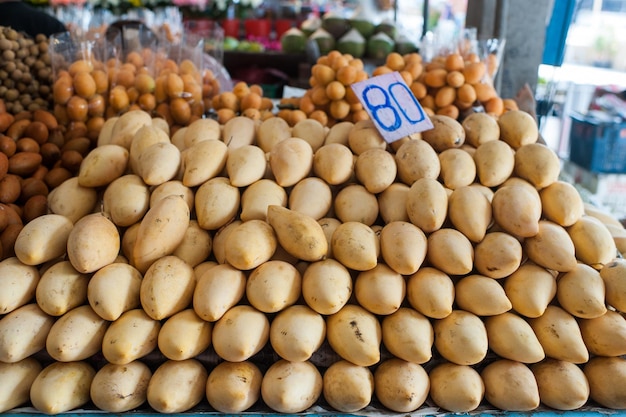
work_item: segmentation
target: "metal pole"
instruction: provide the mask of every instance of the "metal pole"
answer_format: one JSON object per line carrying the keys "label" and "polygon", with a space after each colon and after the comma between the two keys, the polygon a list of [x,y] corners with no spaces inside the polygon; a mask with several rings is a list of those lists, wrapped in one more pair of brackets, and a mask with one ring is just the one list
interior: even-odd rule
{"label": "metal pole", "polygon": [[429,5],[429,0],[423,0],[423,10],[422,8],[423,23],[422,38],[428,31],[428,25]]}
{"label": "metal pole", "polygon": [[507,24],[508,6],[509,0],[497,0],[496,5],[496,19],[494,31],[494,37],[499,38],[505,37],[506,32],[507,28]]}
{"label": "metal pole", "polygon": [[[497,0],[496,7],[496,19],[494,27],[494,37],[500,39],[506,38],[507,28],[507,19],[509,7],[509,0]],[[494,81],[494,88],[499,92],[501,91],[502,81],[502,70],[499,70]],[[503,54],[501,58],[500,68],[503,68],[506,55],[506,43],[505,45],[505,49]]]}

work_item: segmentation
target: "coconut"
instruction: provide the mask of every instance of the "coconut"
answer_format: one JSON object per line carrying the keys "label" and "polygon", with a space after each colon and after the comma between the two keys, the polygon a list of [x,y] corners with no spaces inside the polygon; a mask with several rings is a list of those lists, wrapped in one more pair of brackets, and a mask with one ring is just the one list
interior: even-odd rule
{"label": "coconut", "polygon": [[371,37],[367,42],[367,57],[374,59],[383,59],[390,53],[394,50],[395,42],[387,34],[383,32],[379,32]]}
{"label": "coconut", "polygon": [[313,16],[308,18],[301,23],[300,28],[304,34],[308,37],[312,35],[315,31],[321,27],[322,21],[319,17],[315,16]]}
{"label": "coconut", "polygon": [[399,34],[396,40],[395,47],[395,51],[402,55],[417,52],[418,50],[416,43],[411,40],[404,34]]}
{"label": "coconut", "polygon": [[305,50],[307,38],[305,34],[301,30],[297,28],[292,28],[283,33],[280,40],[282,51],[288,53],[303,53]]}
{"label": "coconut", "polygon": [[349,54],[356,58],[361,58],[364,54],[366,47],[366,42],[365,38],[361,35],[359,31],[355,29],[350,29],[346,34],[337,41],[336,45],[336,49],[343,54]]}
{"label": "coconut", "polygon": [[322,28],[317,29],[308,39],[315,41],[318,47],[319,51],[321,55],[325,55],[335,48],[335,39],[331,36],[329,32]]}
{"label": "coconut", "polygon": [[384,20],[386,21],[383,21],[377,25],[374,32],[377,33],[383,32],[387,34],[391,39],[395,40],[397,36],[397,28],[394,22],[393,22],[389,20]]}
{"label": "coconut", "polygon": [[349,20],[351,28],[358,30],[365,39],[369,39],[374,33],[376,26],[373,22],[363,17],[355,17]]}
{"label": "coconut", "polygon": [[332,12],[328,12],[323,15],[321,27],[333,36],[333,38],[338,39],[347,33],[350,29],[350,25],[347,19]]}

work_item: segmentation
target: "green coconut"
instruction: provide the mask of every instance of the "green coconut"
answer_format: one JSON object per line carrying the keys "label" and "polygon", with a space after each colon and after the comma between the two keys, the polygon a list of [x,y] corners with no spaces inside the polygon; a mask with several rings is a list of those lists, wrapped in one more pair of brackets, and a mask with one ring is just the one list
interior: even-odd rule
{"label": "green coconut", "polygon": [[297,28],[292,28],[283,33],[280,40],[282,51],[286,53],[303,53],[305,50],[307,38],[305,34],[301,30]]}
{"label": "green coconut", "polygon": [[373,22],[365,18],[361,17],[355,17],[349,20],[351,28],[358,30],[365,39],[369,39],[374,33],[376,26]]}
{"label": "green coconut", "polygon": [[345,18],[336,14],[331,12],[328,12],[323,15],[321,27],[333,36],[334,39],[339,39],[344,35],[350,30],[350,26],[349,21]]}
{"label": "green coconut", "polygon": [[383,21],[377,25],[374,32],[377,33],[383,32],[387,34],[391,39],[395,40],[397,36],[397,28],[394,22],[388,20],[384,20],[386,21]]}
{"label": "green coconut", "polygon": [[315,16],[313,16],[308,18],[301,23],[300,28],[304,34],[308,37],[312,35],[317,29],[321,28],[322,21],[319,17]]}
{"label": "green coconut", "polygon": [[343,54],[349,54],[356,58],[360,58],[364,55],[366,48],[366,42],[365,38],[361,35],[359,31],[355,29],[350,29],[346,34],[337,41],[336,46],[337,50]]}
{"label": "green coconut", "polygon": [[321,55],[325,55],[335,48],[335,39],[327,31],[322,28],[317,29],[308,39],[315,41],[318,47],[319,51]]}
{"label": "green coconut", "polygon": [[400,34],[396,40],[395,47],[395,51],[403,55],[411,53],[417,52],[418,50],[416,43],[411,40],[404,34]]}
{"label": "green coconut", "polygon": [[371,37],[367,42],[367,57],[374,59],[383,59],[390,53],[394,50],[395,44],[394,40],[390,38],[387,34],[383,32],[379,32]]}

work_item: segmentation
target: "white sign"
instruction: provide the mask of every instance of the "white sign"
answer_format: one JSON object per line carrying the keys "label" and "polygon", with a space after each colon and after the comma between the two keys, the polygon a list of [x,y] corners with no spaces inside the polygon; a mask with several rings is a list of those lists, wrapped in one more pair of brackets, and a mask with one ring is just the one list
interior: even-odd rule
{"label": "white sign", "polygon": [[381,134],[388,144],[414,133],[432,129],[433,125],[421,106],[402,77],[397,71],[370,78],[351,85],[351,87]]}

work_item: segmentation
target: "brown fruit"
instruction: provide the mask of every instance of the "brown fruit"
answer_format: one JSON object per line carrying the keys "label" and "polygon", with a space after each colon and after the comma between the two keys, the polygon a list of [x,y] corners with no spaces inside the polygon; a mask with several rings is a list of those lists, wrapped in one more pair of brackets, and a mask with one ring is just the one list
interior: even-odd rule
{"label": "brown fruit", "polygon": [[0,114],[0,133],[5,132],[8,128],[13,122],[14,121],[14,117],[12,114],[8,113],[4,113]]}
{"label": "brown fruit", "polygon": [[8,172],[8,168],[9,164],[8,163],[8,159],[7,155],[1,152],[0,153],[0,180],[2,180]]}
{"label": "brown fruit", "polygon": [[68,170],[73,173],[77,172],[84,157],[77,151],[73,150],[68,150],[70,151],[63,152],[61,159],[62,163],[62,167],[66,168]]}
{"label": "brown fruit", "polygon": [[33,152],[37,153],[40,152],[40,146],[38,142],[33,139],[29,137],[22,137],[16,141],[16,152]]}
{"label": "brown fruit", "polygon": [[8,225],[0,235],[0,244],[3,249],[2,258],[5,259],[11,257],[15,255],[14,248],[15,242],[19,234],[23,228],[23,224],[21,222]]}
{"label": "brown fruit", "polygon": [[44,177],[44,181],[48,186],[50,190],[57,187],[61,184],[66,180],[72,177],[72,173],[67,169],[63,167],[57,167],[50,169]]}
{"label": "brown fruit", "polygon": [[74,150],[78,152],[84,157],[90,149],[91,143],[89,139],[85,137],[77,137],[67,141],[61,149],[61,152],[65,152],[67,151]]}
{"label": "brown fruit", "polygon": [[74,89],[76,94],[85,99],[91,98],[95,93],[96,95],[97,86],[96,82],[90,73],[81,71],[75,74],[73,78],[73,83]]}
{"label": "brown fruit", "polygon": [[5,135],[0,134],[0,151],[4,154],[9,157],[13,155],[16,151],[16,141],[9,137]]}
{"label": "brown fruit", "polygon": [[93,78],[96,85],[96,94],[104,94],[108,90],[109,84],[107,73],[102,70],[94,70],[91,74]]}
{"label": "brown fruit", "polygon": [[9,172],[24,177],[31,175],[38,167],[42,163],[42,158],[41,154],[33,152],[18,152],[9,159]]}
{"label": "brown fruit", "polygon": [[40,122],[44,124],[49,130],[55,129],[58,127],[58,123],[56,119],[53,114],[48,111],[39,109],[33,112],[33,122]]}
{"label": "brown fruit", "polygon": [[480,62],[476,62],[474,63],[470,63],[465,66],[462,72],[465,77],[467,83],[472,84],[476,84],[482,80],[486,72],[486,68],[484,63]]}
{"label": "brown fruit", "polygon": [[184,83],[182,79],[178,74],[171,73],[167,75],[166,84],[166,93],[169,98],[179,98],[183,96],[184,90]]}
{"label": "brown fruit", "polygon": [[11,125],[15,119],[15,117],[10,113],[3,113],[1,114],[0,115],[0,132],[6,132],[6,131]]}
{"label": "brown fruit", "polygon": [[7,174],[0,182],[0,203],[7,204],[15,202],[19,198],[21,191],[20,179],[17,175]]}
{"label": "brown fruit", "polygon": [[103,116],[105,113],[106,104],[103,96],[99,94],[94,94],[88,101],[88,115],[92,117]]}
{"label": "brown fruit", "polygon": [[53,97],[55,104],[66,104],[69,100],[74,94],[74,90],[71,79],[66,77],[57,79],[57,80],[53,85]]}
{"label": "brown fruit", "polygon": [[67,107],[67,115],[71,121],[76,121],[85,122],[88,116],[89,106],[87,100],[79,96],[75,95],[69,99],[66,105]]}
{"label": "brown fruit", "polygon": [[26,129],[31,122],[29,119],[17,119],[9,126],[10,127],[6,130],[5,134],[14,140],[16,140],[24,136]]}
{"label": "brown fruit", "polygon": [[111,108],[115,111],[122,111],[128,107],[130,103],[128,95],[124,87],[119,85],[114,87],[110,90],[109,97],[109,104]]}
{"label": "brown fruit", "polygon": [[23,215],[23,219],[25,223],[27,223],[34,219],[43,215],[47,213],[47,197],[43,195],[34,195],[28,199],[24,205]]}
{"label": "brown fruit", "polygon": [[48,140],[49,132],[48,126],[44,123],[40,121],[32,121],[26,128],[24,132],[25,136],[33,139],[39,144],[43,144]]}
{"label": "brown fruit", "polygon": [[181,125],[186,125],[189,123],[191,116],[191,108],[188,102],[184,98],[179,97],[171,99],[170,104],[170,113],[175,123]]}
{"label": "brown fruit", "polygon": [[22,182],[20,200],[24,202],[28,200],[33,196],[38,195],[47,196],[49,191],[47,186],[44,181],[36,178],[31,177],[26,179]]}

